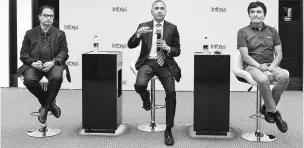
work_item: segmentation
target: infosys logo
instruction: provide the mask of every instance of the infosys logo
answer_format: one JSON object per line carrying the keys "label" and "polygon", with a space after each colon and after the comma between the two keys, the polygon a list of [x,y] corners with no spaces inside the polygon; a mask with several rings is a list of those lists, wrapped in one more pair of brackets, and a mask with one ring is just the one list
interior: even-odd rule
{"label": "infosys logo", "polygon": [[79,30],[79,25],[64,25],[64,29],[67,30]]}
{"label": "infosys logo", "polygon": [[226,45],[215,44],[211,44],[211,49],[219,49],[223,50],[226,49]]}
{"label": "infosys logo", "polygon": [[214,12],[222,12],[222,13],[226,12],[226,8],[215,7],[211,7],[211,11]]}
{"label": "infosys logo", "polygon": [[122,49],[127,48],[128,48],[126,44],[112,43],[112,48],[124,48]]}
{"label": "infosys logo", "polygon": [[112,7],[112,11],[115,12],[127,12],[127,7],[122,7],[116,6],[118,7]]}
{"label": "infosys logo", "polygon": [[76,66],[74,67],[79,66],[79,62],[69,61],[67,61],[66,64],[68,66]]}

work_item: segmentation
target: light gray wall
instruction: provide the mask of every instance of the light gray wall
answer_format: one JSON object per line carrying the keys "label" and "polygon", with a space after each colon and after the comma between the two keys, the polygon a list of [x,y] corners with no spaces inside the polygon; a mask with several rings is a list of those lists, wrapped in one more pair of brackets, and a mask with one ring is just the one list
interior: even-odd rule
{"label": "light gray wall", "polygon": [[0,64],[1,69],[0,82],[0,87],[8,87],[9,85],[9,55],[8,57],[9,53],[9,0],[0,0],[0,19],[1,17],[0,30],[1,34],[0,35],[1,45]]}

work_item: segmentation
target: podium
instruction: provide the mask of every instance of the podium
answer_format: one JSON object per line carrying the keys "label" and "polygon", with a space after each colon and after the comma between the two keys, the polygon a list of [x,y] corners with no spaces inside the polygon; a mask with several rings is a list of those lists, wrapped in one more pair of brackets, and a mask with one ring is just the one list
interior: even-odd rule
{"label": "podium", "polygon": [[230,101],[230,55],[202,55],[202,53],[195,53],[194,58],[194,122],[193,129],[196,133],[196,135],[221,135],[226,136],[229,131],[229,123]]}
{"label": "podium", "polygon": [[115,131],[122,122],[122,60],[122,53],[118,51],[116,52],[110,51],[108,52],[93,52],[87,53],[82,55],[82,127],[86,133],[115,133]]}

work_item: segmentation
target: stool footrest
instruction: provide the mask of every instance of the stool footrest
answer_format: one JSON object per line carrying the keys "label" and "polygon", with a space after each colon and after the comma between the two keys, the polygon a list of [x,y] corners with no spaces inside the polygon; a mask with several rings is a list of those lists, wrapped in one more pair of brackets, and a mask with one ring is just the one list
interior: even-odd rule
{"label": "stool footrest", "polygon": [[[39,116],[40,113],[38,112],[33,112],[29,115],[34,116]],[[50,112],[48,112],[48,115],[54,115]]]}
{"label": "stool footrest", "polygon": [[264,119],[264,117],[260,115],[256,114],[250,116],[251,119],[255,119],[259,118]]}
{"label": "stool footrest", "polygon": [[155,109],[158,109],[165,108],[165,105],[159,105],[155,104]]}

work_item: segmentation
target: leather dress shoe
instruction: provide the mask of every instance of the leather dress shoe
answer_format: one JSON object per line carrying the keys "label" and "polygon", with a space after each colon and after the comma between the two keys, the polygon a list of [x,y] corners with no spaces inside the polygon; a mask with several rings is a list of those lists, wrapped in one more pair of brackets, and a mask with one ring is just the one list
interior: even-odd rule
{"label": "leather dress shoe", "polygon": [[149,111],[151,109],[151,105],[150,101],[147,101],[143,102],[143,107],[141,108],[143,108],[147,111]]}
{"label": "leather dress shoe", "polygon": [[274,118],[267,113],[269,112],[266,112],[266,106],[264,105],[263,104],[260,111],[263,116],[264,114],[265,120],[266,122],[271,123],[275,123]]}
{"label": "leather dress shoe", "polygon": [[174,145],[174,140],[172,135],[171,130],[165,130],[164,135],[165,145],[170,146]]}
{"label": "leather dress shoe", "polygon": [[40,121],[43,125],[45,123],[47,119],[47,115],[48,111],[46,111],[46,109],[42,107],[39,109],[39,113],[38,117],[39,123]]}
{"label": "leather dress shoe", "polygon": [[278,112],[280,111],[277,111],[274,113],[269,112],[268,114],[273,117],[276,124],[279,130],[283,133],[285,133],[288,129],[287,123],[283,120],[280,113]]}
{"label": "leather dress shoe", "polygon": [[61,114],[61,109],[56,105],[55,101],[51,104],[50,109],[53,115],[57,118],[59,118]]}
{"label": "leather dress shoe", "polygon": [[143,102],[143,107],[141,108],[143,108],[147,111],[151,110],[151,108],[150,95],[149,91],[146,91],[145,94],[144,93],[142,97],[141,95]]}

